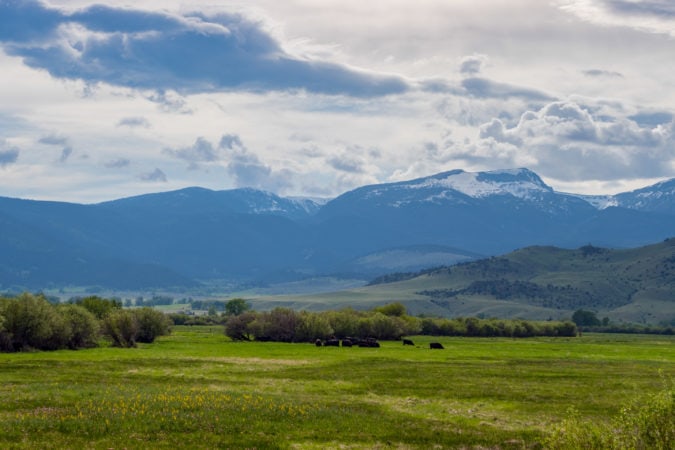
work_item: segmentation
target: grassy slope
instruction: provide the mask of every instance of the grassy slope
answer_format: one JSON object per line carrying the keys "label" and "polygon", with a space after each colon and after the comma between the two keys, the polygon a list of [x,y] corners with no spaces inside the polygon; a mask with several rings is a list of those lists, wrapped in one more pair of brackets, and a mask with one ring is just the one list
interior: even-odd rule
{"label": "grassy slope", "polygon": [[[251,300],[256,308],[268,308],[284,304],[292,307],[316,310],[349,306],[368,308],[378,304],[394,301],[402,301],[412,314],[433,314],[447,316],[482,315],[500,317],[520,317],[539,320],[569,318],[572,312],[580,307],[597,311],[600,317],[608,317],[613,321],[652,323],[675,319],[675,238],[658,244],[629,250],[587,249],[568,250],[550,247],[528,247],[503,256],[455,266],[407,280],[331,293],[297,296],[260,297]],[[466,289],[475,281],[503,280],[530,282],[543,288],[549,286],[552,291],[543,296],[531,297],[525,294],[500,298],[485,292],[474,292],[451,296],[440,294],[433,297],[419,295],[421,291],[445,291]],[[559,295],[555,289],[567,292]]]}
{"label": "grassy slope", "polygon": [[429,338],[415,337],[417,347],[402,346],[399,342],[385,342],[380,349],[317,348],[308,344],[233,343],[226,340],[220,327],[181,328],[156,343],[129,350],[106,348],[45,353],[0,354],[0,448],[340,448],[531,448],[573,405],[586,420],[602,421],[617,413],[627,401],[663,388],[663,380],[675,377],[675,338],[666,336],[587,335],[569,339],[489,339],[441,338],[445,351],[427,350]]}

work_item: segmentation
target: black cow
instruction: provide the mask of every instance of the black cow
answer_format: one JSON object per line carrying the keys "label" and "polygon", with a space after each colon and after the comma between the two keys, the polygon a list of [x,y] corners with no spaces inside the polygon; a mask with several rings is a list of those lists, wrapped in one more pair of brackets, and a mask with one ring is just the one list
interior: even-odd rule
{"label": "black cow", "polygon": [[340,342],[338,339],[332,338],[327,340],[326,341],[324,344],[326,346],[333,346],[338,347],[340,346]]}
{"label": "black cow", "polygon": [[436,342],[432,342],[428,345],[430,345],[430,349],[444,349],[443,345],[440,343]]}
{"label": "black cow", "polygon": [[408,339],[403,339],[403,345],[407,345],[414,346],[414,344],[412,340]]}
{"label": "black cow", "polygon": [[364,340],[360,340],[359,344],[357,345],[360,347],[364,347],[379,348],[380,344],[377,342],[375,338],[367,338]]}

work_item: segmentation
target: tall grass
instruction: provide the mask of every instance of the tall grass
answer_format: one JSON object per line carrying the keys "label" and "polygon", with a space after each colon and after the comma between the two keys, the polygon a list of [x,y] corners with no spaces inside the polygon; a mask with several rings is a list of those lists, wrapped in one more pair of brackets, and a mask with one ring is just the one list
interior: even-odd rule
{"label": "tall grass", "polygon": [[608,423],[584,421],[573,407],[568,412],[569,417],[559,425],[554,427],[551,435],[546,442],[546,448],[563,450],[574,449],[602,450],[609,449],[671,450],[675,448],[675,386],[672,380],[668,382],[664,380],[664,389],[660,392],[648,394],[642,398],[634,400],[622,408],[619,414],[614,417]]}

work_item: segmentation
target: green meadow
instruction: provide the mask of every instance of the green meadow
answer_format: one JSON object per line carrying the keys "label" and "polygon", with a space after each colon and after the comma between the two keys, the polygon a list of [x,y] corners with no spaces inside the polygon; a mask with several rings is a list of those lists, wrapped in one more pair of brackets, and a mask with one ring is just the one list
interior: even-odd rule
{"label": "green meadow", "polygon": [[[176,327],[171,335],[131,349],[105,347],[75,351],[0,354],[0,448],[128,448],[279,448],[283,449],[368,448],[428,449],[437,448],[544,448],[547,437],[573,410],[582,421],[604,427],[627,406],[671,386],[675,375],[675,336],[584,335],[578,338],[447,338],[413,337],[416,346],[404,346],[399,342],[383,342],[381,348],[334,348],[300,344],[233,342],[224,336],[222,327]],[[429,350],[428,343],[433,340],[441,342],[446,350]]]}

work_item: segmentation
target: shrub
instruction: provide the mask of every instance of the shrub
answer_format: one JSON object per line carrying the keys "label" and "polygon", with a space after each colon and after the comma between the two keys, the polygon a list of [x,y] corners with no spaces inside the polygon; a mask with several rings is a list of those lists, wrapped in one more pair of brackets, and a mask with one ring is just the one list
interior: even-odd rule
{"label": "shrub", "polygon": [[114,311],[107,315],[102,324],[103,334],[111,340],[113,346],[127,348],[136,346],[136,341],[139,331],[139,325],[136,317],[131,310],[120,310]]}
{"label": "shrub", "polygon": [[111,300],[102,298],[97,296],[90,296],[88,297],[71,300],[71,302],[83,307],[92,313],[99,320],[103,319],[114,310],[118,310],[122,308],[122,304],[121,301],[112,299]]}
{"label": "shrub", "polygon": [[575,449],[579,448],[588,449],[643,449],[666,450],[675,448],[675,390],[671,381],[669,387],[666,382],[664,389],[658,393],[649,395],[643,399],[636,400],[622,409],[620,414],[612,420],[610,426],[606,424],[597,424],[582,420],[576,410],[571,409],[568,418],[556,427],[552,431],[544,446],[550,449]]}
{"label": "shrub", "polygon": [[138,324],[138,331],[135,341],[143,343],[153,343],[156,337],[170,334],[172,322],[170,318],[160,311],[148,307],[144,307],[139,309],[131,310]]}
{"label": "shrub", "polygon": [[55,307],[48,302],[43,296],[35,296],[26,293],[21,295],[17,298],[3,302],[3,309],[0,313],[4,317],[3,346],[3,351],[18,351],[30,349],[51,350],[65,347],[70,335],[70,328],[64,317],[57,313]]}
{"label": "shrub", "polygon": [[256,320],[257,314],[253,312],[245,312],[239,315],[233,315],[228,318],[225,324],[225,334],[233,340],[251,340],[252,336],[252,331],[250,328],[250,324]]}
{"label": "shrub", "polygon": [[300,313],[300,320],[297,329],[296,336],[296,340],[302,342],[311,342],[317,339],[325,339],[333,335],[334,331],[329,322],[325,314],[317,313],[313,313],[304,311]]}
{"label": "shrub", "polygon": [[58,306],[58,311],[69,325],[70,329],[70,334],[67,341],[67,346],[71,349],[88,348],[96,346],[99,335],[99,322],[93,314],[83,307],[73,304],[67,304]]}

